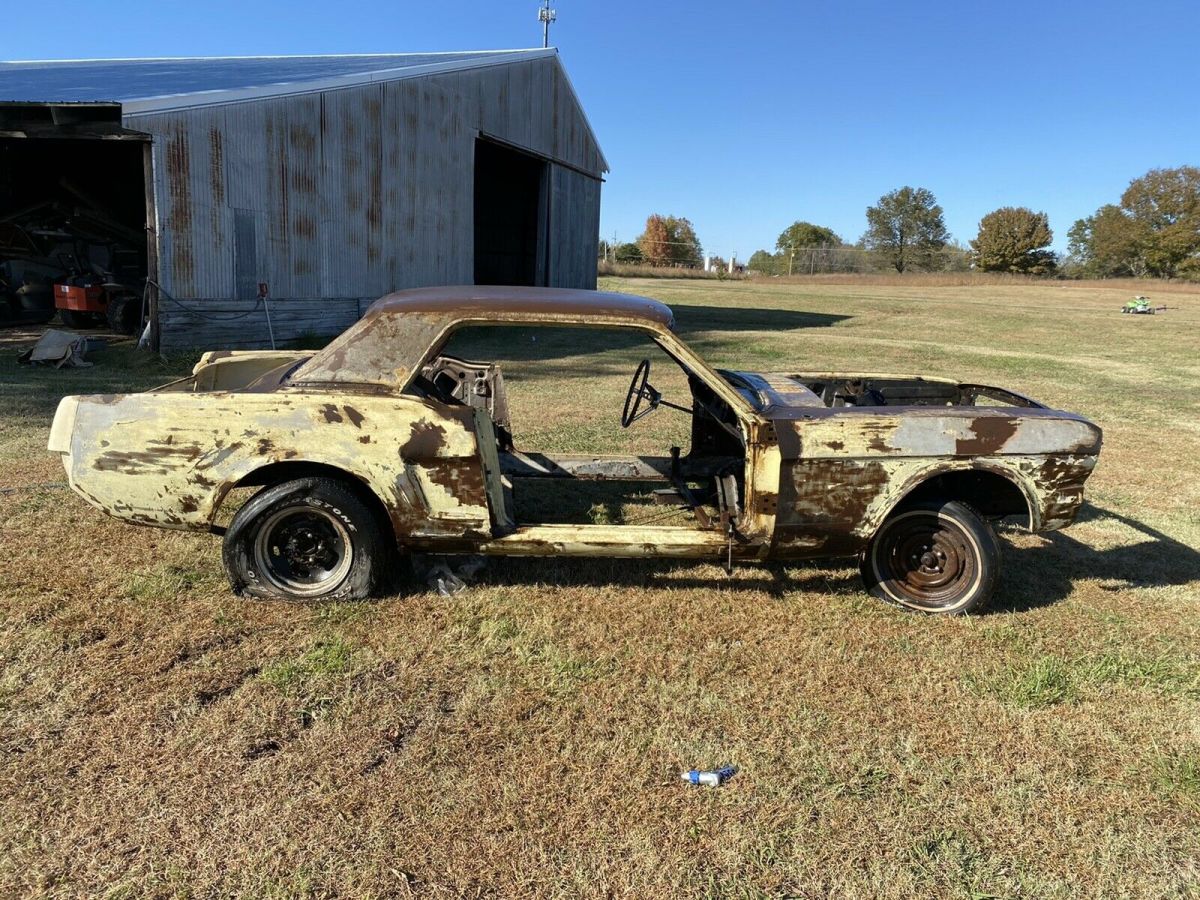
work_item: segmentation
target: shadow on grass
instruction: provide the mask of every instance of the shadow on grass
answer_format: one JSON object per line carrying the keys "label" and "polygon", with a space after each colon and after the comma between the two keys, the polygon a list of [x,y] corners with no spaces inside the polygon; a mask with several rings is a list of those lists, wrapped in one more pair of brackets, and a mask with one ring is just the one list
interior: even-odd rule
{"label": "shadow on grass", "polygon": [[1050,605],[1070,595],[1076,582],[1087,579],[1100,581],[1102,590],[1113,592],[1134,588],[1160,588],[1200,583],[1200,552],[1193,548],[1135,519],[1086,503],[1078,516],[1078,522],[1112,520],[1135,532],[1144,539],[1137,542],[1098,550],[1073,537],[1069,531],[1051,532],[1042,536],[1044,542],[1039,546],[1018,548],[1007,545],[1004,555],[1004,572],[996,599],[991,606],[994,611],[1024,611]]}
{"label": "shadow on grass", "polygon": [[828,327],[852,317],[845,315],[827,314],[775,308],[749,307],[733,304],[721,306],[704,306],[681,304],[670,304],[675,316],[677,333],[686,340],[695,333],[710,332],[768,331],[777,332],[819,327]]}
{"label": "shadow on grass", "polygon": [[[1068,597],[1080,580],[1101,580],[1103,590],[1180,586],[1200,581],[1200,552],[1138,521],[1086,504],[1079,521],[1113,519],[1146,538],[1138,543],[1097,550],[1063,532],[1048,533],[1037,547],[1004,546],[1001,581],[988,612],[1021,612],[1048,606]],[[612,587],[617,586],[683,589],[721,589],[761,591],[777,599],[791,592],[808,591],[829,594],[849,594],[863,591],[854,558],[738,564],[733,577],[713,573],[712,563],[687,560],[641,559],[558,559],[518,558],[493,560],[475,583],[491,586],[552,584],[558,586]]]}
{"label": "shadow on grass", "polygon": [[492,587],[547,585],[558,587],[596,587],[669,588],[673,590],[710,590],[761,591],[776,599],[797,591],[844,594],[860,589],[856,566],[852,560],[825,560],[736,564],[732,577],[721,574],[708,574],[715,562],[665,559],[603,559],[495,558],[472,583]]}

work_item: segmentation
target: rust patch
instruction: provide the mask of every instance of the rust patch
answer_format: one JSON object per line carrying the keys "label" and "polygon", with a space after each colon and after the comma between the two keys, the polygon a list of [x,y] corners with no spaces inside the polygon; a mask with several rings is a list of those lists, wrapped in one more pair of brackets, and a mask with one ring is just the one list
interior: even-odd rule
{"label": "rust patch", "polygon": [[851,459],[816,459],[785,464],[781,473],[781,484],[772,556],[814,556],[828,554],[831,546],[837,546],[840,554],[847,548],[858,548],[864,541],[853,534],[854,530],[865,518],[867,510],[891,482],[883,462]]}
{"label": "rust patch", "polygon": [[292,226],[297,237],[311,239],[316,236],[316,221],[310,216],[301,214],[296,216]]}
{"label": "rust patch", "polygon": [[422,467],[430,481],[443,487],[464,506],[486,506],[486,490],[481,467],[473,457],[453,460],[439,460],[436,464]]}
{"label": "rust patch", "polygon": [[296,157],[291,174],[291,183],[293,190],[300,194],[313,195],[317,190],[315,159],[317,141],[315,136],[300,126],[292,125],[288,131],[289,149],[295,151],[292,155]]}
{"label": "rust patch", "polygon": [[446,431],[442,426],[422,420],[411,424],[409,439],[401,447],[399,451],[400,456],[407,459],[428,459],[437,457],[440,450],[446,445]]}
{"label": "rust patch", "polygon": [[171,230],[172,266],[174,276],[180,281],[190,285],[194,270],[194,259],[191,234],[192,214],[190,191],[190,155],[186,134],[180,129],[175,131],[167,143],[165,151],[168,188],[171,201],[168,223]]}
{"label": "rust patch", "polygon": [[199,508],[199,504],[197,498],[190,496],[184,496],[180,498],[180,508],[186,513],[195,513]]}
{"label": "rust patch", "polygon": [[209,132],[210,146],[210,172],[214,203],[218,206],[223,205],[225,201],[225,181],[223,159],[223,140],[221,132],[215,127],[211,127]]}
{"label": "rust patch", "polygon": [[361,425],[364,420],[363,415],[356,409],[347,405],[343,407],[343,409],[346,416],[355,428],[361,428]]}
{"label": "rust patch", "polygon": [[367,444],[371,443],[371,435],[364,435],[357,438],[358,442],[363,444]]}
{"label": "rust patch", "polygon": [[757,515],[768,516],[772,516],[776,515],[778,508],[778,494],[771,492],[760,491],[755,493],[753,501],[753,512]]}
{"label": "rust patch", "polygon": [[880,434],[877,433],[872,435],[867,445],[867,449],[876,452],[887,453],[894,449],[885,442]]}
{"label": "rust patch", "polygon": [[1095,463],[1095,456],[1051,456],[1043,463],[1035,476],[1036,486],[1043,495],[1042,530],[1052,530],[1065,527],[1073,522],[1083,501],[1085,482],[1089,476]]}
{"label": "rust patch", "polygon": [[151,473],[166,474],[185,467],[201,455],[201,449],[193,444],[170,447],[164,442],[148,442],[148,444],[158,444],[155,448],[139,451],[108,451],[98,455],[93,465],[96,470],[127,474],[144,474]]}
{"label": "rust patch", "polygon": [[838,440],[834,440],[826,443],[826,447],[831,450],[836,451],[841,451],[845,446],[843,441]]}
{"label": "rust patch", "polygon": [[328,423],[342,423],[344,419],[334,404],[327,403],[322,405],[321,409],[321,413],[324,419]]}
{"label": "rust patch", "polygon": [[959,438],[956,442],[956,456],[974,456],[996,454],[1017,431],[1020,420],[1012,417],[996,416],[980,416],[971,421],[970,429],[975,435],[970,438]]}
{"label": "rust patch", "polygon": [[258,440],[256,447],[256,453],[261,456],[271,454],[275,448],[274,442],[267,438],[262,438]]}

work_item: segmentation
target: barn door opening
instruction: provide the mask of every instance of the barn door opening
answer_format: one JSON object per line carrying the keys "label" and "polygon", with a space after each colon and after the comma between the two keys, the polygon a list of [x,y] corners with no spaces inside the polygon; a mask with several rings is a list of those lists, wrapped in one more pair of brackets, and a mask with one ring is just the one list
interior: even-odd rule
{"label": "barn door opening", "polygon": [[474,278],[475,284],[510,285],[547,285],[546,272],[548,221],[545,199],[547,190],[547,163],[541,159],[481,137],[475,143],[474,194]]}
{"label": "barn door opening", "polygon": [[154,261],[154,244],[147,225],[151,220],[148,136],[123,128],[117,104],[45,104],[1,103],[0,108],[0,320],[45,322],[57,314],[65,325],[72,328],[111,327],[130,334],[139,329],[144,289]]}

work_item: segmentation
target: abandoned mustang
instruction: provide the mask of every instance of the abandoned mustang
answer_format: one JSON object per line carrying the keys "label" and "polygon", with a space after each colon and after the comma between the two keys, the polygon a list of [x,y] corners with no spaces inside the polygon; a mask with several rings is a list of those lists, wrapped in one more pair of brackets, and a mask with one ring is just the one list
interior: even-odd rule
{"label": "abandoned mustang", "polygon": [[[363,318],[321,351],[209,352],[188,377],[142,394],[65,397],[52,425],[48,448],[62,456],[73,489],[97,508],[132,523],[224,533],[223,562],[234,591],[261,597],[312,600],[365,597],[380,587],[396,553],[697,558],[721,561],[857,556],[868,590],[885,601],[925,612],[960,613],[980,608],[995,591],[1000,549],[989,521],[1017,515],[1035,533],[1071,524],[1100,450],[1101,431],[1085,419],[1001,389],[926,377],[858,374],[766,374],[712,369],[676,335],[672,310],[654,300],[611,293],[535,288],[448,287],[397,292],[376,302]],[[484,332],[485,327],[517,333],[490,344],[512,360],[556,331],[572,330],[570,379],[586,379],[595,368],[577,359],[613,337],[622,349],[646,347],[617,417],[629,429],[657,410],[680,411],[690,418],[690,447],[663,447],[658,455],[556,454],[528,446],[510,421],[507,390],[498,364],[453,356],[451,340],[465,331]],[[566,502],[530,503],[538,489],[633,484],[676,517],[671,524],[570,521]],[[222,529],[218,513],[233,488],[261,487]],[[651,382],[651,359],[683,387],[670,400]],[[511,387],[528,382],[509,370]]]}

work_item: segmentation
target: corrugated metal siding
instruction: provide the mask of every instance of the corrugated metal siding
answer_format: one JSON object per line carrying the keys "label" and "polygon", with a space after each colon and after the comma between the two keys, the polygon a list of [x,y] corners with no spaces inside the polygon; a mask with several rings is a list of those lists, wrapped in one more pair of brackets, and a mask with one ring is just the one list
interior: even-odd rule
{"label": "corrugated metal siding", "polygon": [[553,287],[595,286],[597,275],[597,236],[599,232],[601,181],[562,166],[552,164],[550,172],[551,193],[550,208],[550,262],[549,285]]}
{"label": "corrugated metal siding", "polygon": [[[253,307],[258,281],[269,283],[277,341],[291,329],[288,319],[304,324],[298,331],[330,332],[344,327],[367,303],[392,290],[423,285],[469,283],[473,275],[473,167],[475,138],[482,133],[565,163],[551,167],[550,282],[554,286],[594,287],[602,158],[555,59],[541,59],[476,70],[359,86],[354,88],[127,118],[129,126],[154,135],[155,179],[160,231],[160,279],[168,292],[196,313],[191,316],[175,303],[164,302],[160,314],[163,347],[260,345],[266,338],[265,318],[247,315],[236,328],[226,316]],[[567,167],[596,173],[595,179]]]}

